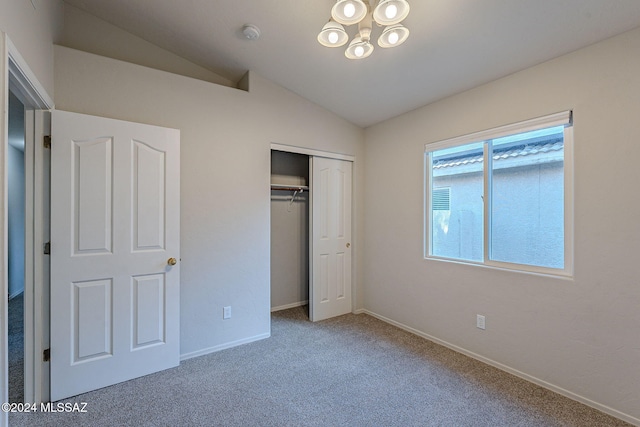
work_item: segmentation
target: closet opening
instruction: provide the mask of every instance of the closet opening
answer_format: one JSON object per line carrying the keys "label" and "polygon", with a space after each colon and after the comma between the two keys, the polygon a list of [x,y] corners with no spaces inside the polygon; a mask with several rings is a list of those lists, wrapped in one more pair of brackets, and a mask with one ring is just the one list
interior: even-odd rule
{"label": "closet opening", "polygon": [[272,150],[271,157],[271,312],[299,307],[304,316],[309,320],[310,258],[310,174],[310,156],[302,154]]}
{"label": "closet opening", "polygon": [[354,156],[271,143],[271,312],[301,307],[295,315],[315,322],[353,312],[352,220],[353,166],[355,160]]}

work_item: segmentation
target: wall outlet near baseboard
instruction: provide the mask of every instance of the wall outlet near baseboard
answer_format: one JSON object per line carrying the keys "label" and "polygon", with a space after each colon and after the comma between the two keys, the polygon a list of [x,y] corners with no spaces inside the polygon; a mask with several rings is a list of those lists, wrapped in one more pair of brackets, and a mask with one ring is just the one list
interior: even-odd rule
{"label": "wall outlet near baseboard", "polygon": [[223,309],[223,319],[230,319],[231,317],[231,306],[225,306]]}
{"label": "wall outlet near baseboard", "polygon": [[478,314],[477,317],[477,325],[476,323],[477,328],[484,330],[485,330],[485,316],[483,315]]}

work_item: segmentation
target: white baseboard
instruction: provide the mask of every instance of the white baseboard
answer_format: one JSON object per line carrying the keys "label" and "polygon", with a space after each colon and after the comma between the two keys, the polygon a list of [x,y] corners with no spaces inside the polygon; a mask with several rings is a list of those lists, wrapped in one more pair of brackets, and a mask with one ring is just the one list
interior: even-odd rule
{"label": "white baseboard", "polygon": [[180,361],[184,361],[192,358],[201,356],[234,347],[241,345],[246,344],[268,338],[270,337],[270,333],[266,333],[251,337],[219,345],[180,355]]}
{"label": "white baseboard", "polygon": [[271,308],[271,312],[274,312],[302,306],[306,305],[310,302],[307,300],[303,301],[302,301],[284,305],[279,306]]}
{"label": "white baseboard", "polygon": [[362,309],[357,312],[365,313],[380,320],[433,342],[439,344],[499,369],[571,399],[584,404],[605,413],[636,426],[640,426],[640,419],[599,403],[550,383],[475,353],[460,347],[388,318],[365,309]]}

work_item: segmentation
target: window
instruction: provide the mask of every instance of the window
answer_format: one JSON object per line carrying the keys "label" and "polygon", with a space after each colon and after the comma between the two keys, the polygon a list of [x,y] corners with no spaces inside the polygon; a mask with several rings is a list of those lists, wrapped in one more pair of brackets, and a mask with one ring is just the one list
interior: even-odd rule
{"label": "window", "polygon": [[426,183],[426,257],[463,261],[513,269],[564,275],[570,275],[572,270],[572,138],[571,111],[431,144],[425,145]]}

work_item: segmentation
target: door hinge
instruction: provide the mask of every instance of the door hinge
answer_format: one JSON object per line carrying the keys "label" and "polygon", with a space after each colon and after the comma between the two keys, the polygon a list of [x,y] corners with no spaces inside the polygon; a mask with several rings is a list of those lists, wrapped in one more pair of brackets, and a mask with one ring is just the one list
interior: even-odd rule
{"label": "door hinge", "polygon": [[48,242],[44,244],[44,253],[45,255],[49,255],[50,253],[50,242]]}
{"label": "door hinge", "polygon": [[50,349],[45,349],[43,352],[43,361],[46,362],[50,361]]}
{"label": "door hinge", "polygon": [[45,135],[43,138],[43,144],[44,148],[51,148],[51,136],[49,135]]}

